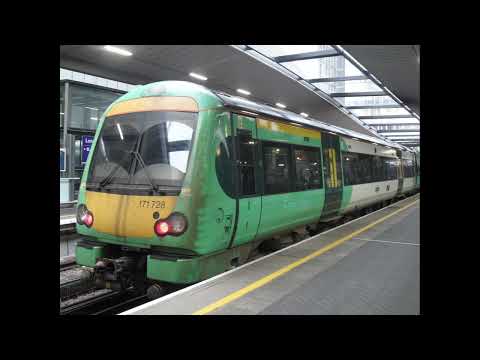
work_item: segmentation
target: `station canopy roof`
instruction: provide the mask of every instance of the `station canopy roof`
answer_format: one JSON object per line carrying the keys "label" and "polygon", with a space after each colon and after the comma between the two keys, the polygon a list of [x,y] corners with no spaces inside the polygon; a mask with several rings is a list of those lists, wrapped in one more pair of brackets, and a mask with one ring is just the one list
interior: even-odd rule
{"label": "station canopy roof", "polygon": [[409,45],[240,45],[201,45],[185,46],[163,45],[115,45],[114,48],[128,50],[124,55],[106,50],[104,45],[69,45],[60,47],[61,67],[89,74],[135,84],[142,84],[163,80],[181,80],[194,81],[213,89],[245,97],[251,100],[286,109],[313,121],[318,120],[328,124],[378,138],[387,143],[393,142],[411,147],[419,144],[420,119],[419,114],[419,46]]}

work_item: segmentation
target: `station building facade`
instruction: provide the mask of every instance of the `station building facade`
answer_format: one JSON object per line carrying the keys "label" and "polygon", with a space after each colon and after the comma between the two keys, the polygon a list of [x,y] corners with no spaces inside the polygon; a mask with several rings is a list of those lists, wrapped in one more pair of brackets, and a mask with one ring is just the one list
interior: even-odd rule
{"label": "station building facade", "polygon": [[89,150],[89,145],[95,133],[100,118],[108,106],[118,98],[138,85],[128,84],[85,74],[60,68],[60,120],[59,133],[60,155],[60,206],[69,206],[74,205],[77,199],[78,190],[84,166],[84,162]]}

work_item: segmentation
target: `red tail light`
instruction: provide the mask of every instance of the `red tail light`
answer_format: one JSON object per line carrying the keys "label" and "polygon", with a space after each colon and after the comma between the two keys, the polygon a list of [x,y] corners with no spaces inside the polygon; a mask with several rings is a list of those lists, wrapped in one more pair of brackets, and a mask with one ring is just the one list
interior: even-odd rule
{"label": "red tail light", "polygon": [[157,221],[154,225],[154,231],[157,235],[162,237],[166,235],[178,236],[185,232],[187,228],[187,218],[182,214],[177,212],[172,214],[166,219],[161,219]]}
{"label": "red tail light", "polygon": [[160,220],[155,223],[154,228],[155,233],[159,236],[164,236],[168,234],[170,226],[169,225],[167,221],[163,220]]}
{"label": "red tail light", "polygon": [[82,218],[82,222],[88,227],[92,227],[91,226],[93,223],[93,217],[92,213],[88,211],[87,214],[86,212]]}
{"label": "red tail light", "polygon": [[77,220],[78,224],[82,225],[86,225],[87,227],[91,227],[94,221],[92,212],[88,210],[86,206],[82,204],[78,206],[77,211]]}

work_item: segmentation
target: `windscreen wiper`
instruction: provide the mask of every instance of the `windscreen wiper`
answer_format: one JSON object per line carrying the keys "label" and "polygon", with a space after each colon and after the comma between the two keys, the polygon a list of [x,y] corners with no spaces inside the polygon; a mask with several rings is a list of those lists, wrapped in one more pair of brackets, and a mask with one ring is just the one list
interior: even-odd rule
{"label": "windscreen wiper", "polygon": [[144,170],[145,174],[146,177],[150,184],[153,191],[158,194],[159,192],[158,185],[154,184],[149,175],[148,174],[147,167],[141,155],[138,151],[132,151],[132,152]]}
{"label": "windscreen wiper", "polygon": [[100,188],[102,188],[106,186],[106,185],[110,183],[113,177],[121,166],[122,162],[132,155],[132,151],[128,151],[126,156],[113,168],[110,172],[99,184]]}

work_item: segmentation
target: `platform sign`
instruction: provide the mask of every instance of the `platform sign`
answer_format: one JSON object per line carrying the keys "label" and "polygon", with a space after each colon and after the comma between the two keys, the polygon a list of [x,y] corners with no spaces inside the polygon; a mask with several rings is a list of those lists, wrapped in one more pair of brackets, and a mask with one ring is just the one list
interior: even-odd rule
{"label": "platform sign", "polygon": [[65,166],[66,159],[65,158],[65,150],[64,148],[60,148],[60,172],[64,172],[66,171]]}
{"label": "platform sign", "polygon": [[81,163],[84,164],[86,163],[93,141],[94,137],[92,136],[82,136],[81,143],[82,148],[81,157]]}

